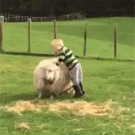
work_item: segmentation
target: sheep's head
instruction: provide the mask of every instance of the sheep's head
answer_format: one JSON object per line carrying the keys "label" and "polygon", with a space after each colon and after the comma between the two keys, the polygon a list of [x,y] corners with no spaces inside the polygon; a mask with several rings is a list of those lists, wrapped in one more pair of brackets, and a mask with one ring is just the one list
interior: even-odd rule
{"label": "sheep's head", "polygon": [[52,85],[54,82],[55,81],[57,80],[60,75],[60,71],[59,67],[58,67],[54,65],[48,65],[45,69],[45,79],[44,77],[45,83]]}

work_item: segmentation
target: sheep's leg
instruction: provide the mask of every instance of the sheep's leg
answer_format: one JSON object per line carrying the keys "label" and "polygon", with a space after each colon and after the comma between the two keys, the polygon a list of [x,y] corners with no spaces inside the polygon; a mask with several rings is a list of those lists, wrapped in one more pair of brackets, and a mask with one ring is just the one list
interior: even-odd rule
{"label": "sheep's leg", "polygon": [[54,97],[51,93],[50,95],[50,99],[53,100],[54,98]]}
{"label": "sheep's leg", "polygon": [[61,94],[71,94],[73,97],[75,94],[75,89],[74,91],[73,87],[70,87],[61,92]]}
{"label": "sheep's leg", "polygon": [[72,86],[72,82],[68,79],[66,80],[68,80],[65,84],[67,85],[63,87],[61,93],[70,93],[71,90],[72,92],[73,87]]}
{"label": "sheep's leg", "polygon": [[44,88],[41,88],[37,90],[38,96],[38,98],[43,98],[45,96],[44,93]]}
{"label": "sheep's leg", "polygon": [[69,87],[65,89],[60,93],[68,93],[68,91],[73,87]]}
{"label": "sheep's leg", "polygon": [[49,90],[47,90],[43,79],[39,79],[37,84],[37,88],[38,98],[41,98],[49,96],[50,94]]}
{"label": "sheep's leg", "polygon": [[39,89],[38,92],[38,98],[49,97],[50,95],[50,94],[49,90],[45,89],[45,86],[43,89]]}
{"label": "sheep's leg", "polygon": [[42,92],[41,90],[38,94],[38,98],[42,98]]}

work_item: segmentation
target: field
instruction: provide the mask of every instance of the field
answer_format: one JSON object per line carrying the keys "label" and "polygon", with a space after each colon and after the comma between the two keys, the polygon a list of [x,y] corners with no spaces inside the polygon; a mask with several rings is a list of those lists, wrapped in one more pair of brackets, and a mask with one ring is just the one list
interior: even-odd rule
{"label": "field", "polygon": [[[13,55],[0,54],[0,129],[0,134],[3,135],[83,135],[81,134],[90,135],[131,135],[135,134],[135,65],[134,61],[121,61],[105,59],[98,59],[78,58],[82,66],[83,72],[83,83],[85,92],[85,95],[79,98],[74,98],[69,94],[60,95],[53,100],[48,98],[37,100],[37,95],[33,83],[34,69],[41,60],[46,59],[51,59],[52,57],[17,56]],[[134,60],[134,50],[133,42],[134,32],[132,28],[133,24],[133,18],[112,18],[104,19],[100,18],[98,19],[93,19],[82,21],[58,22],[58,37],[64,39],[66,45],[72,49],[76,55],[83,56],[83,38],[84,26],[85,22],[87,21],[89,34],[88,37],[87,56],[109,58],[113,58],[113,32],[113,24],[117,22],[119,34],[118,46],[119,44],[118,59],[127,59]],[[4,51],[12,51],[27,52],[27,23],[5,23],[4,39]],[[50,43],[53,38],[53,23],[32,23],[31,39],[31,52],[48,54],[52,53]],[[107,29],[111,27],[111,31]]]}
{"label": "field", "polygon": [[[40,57],[17,56],[7,55],[1,55],[0,66],[1,64],[0,73],[1,75],[0,80],[1,83],[0,88],[1,92],[1,96],[0,105],[1,103],[0,120],[1,124],[0,130],[2,135],[38,135],[36,134],[43,135],[45,134],[50,135],[60,135],[64,134],[67,135],[71,134],[73,135],[77,134],[80,135],[84,134],[89,135],[132,135],[135,133],[134,116],[135,111],[134,105],[135,99],[134,90],[135,86],[134,79],[135,72],[134,67],[134,63],[132,62],[105,61],[95,60],[79,59],[82,65],[83,71],[83,82],[86,93],[83,97],[77,99],[73,98],[69,95],[59,95],[56,99],[52,100],[48,99],[38,100],[36,98],[36,93],[33,86],[33,72],[35,67],[40,60],[48,58]],[[57,102],[62,104],[68,101],[72,103],[77,102],[82,102],[78,105],[81,105],[85,101],[89,103],[93,103],[98,106],[99,105],[108,106],[112,109],[110,111],[105,110],[105,112],[99,112],[99,115],[87,114],[87,107],[86,110],[86,114],[82,115],[77,115],[69,109],[65,109],[64,113],[60,112],[56,112],[58,110],[50,111],[47,107],[40,111],[28,110],[29,104],[25,104],[25,109],[20,114],[15,111],[9,113],[6,108],[14,106],[18,101],[22,102],[26,101],[30,101],[39,105],[52,105]],[[107,113],[107,115],[100,115],[100,113]],[[97,108],[97,110],[101,108]]]}
{"label": "field", "polygon": [[[81,56],[83,55],[84,37],[84,30],[85,24],[87,21],[87,49],[86,56],[98,57],[105,58],[113,58],[114,56],[114,23],[117,23],[117,58],[120,59],[128,59],[132,60],[135,59],[134,52],[134,18],[122,17],[111,17],[113,18],[108,18],[88,19],[80,21],[62,21],[57,23],[57,37],[63,39],[66,46],[67,46],[74,51],[76,55]],[[5,51],[22,52],[27,52],[28,48],[28,24],[26,23],[5,23],[4,26],[4,39],[3,48]],[[32,22],[31,25],[31,52],[34,53],[40,53],[51,54],[53,53],[51,48],[50,45],[51,40],[54,38],[53,27],[53,22],[40,22],[36,23]]]}

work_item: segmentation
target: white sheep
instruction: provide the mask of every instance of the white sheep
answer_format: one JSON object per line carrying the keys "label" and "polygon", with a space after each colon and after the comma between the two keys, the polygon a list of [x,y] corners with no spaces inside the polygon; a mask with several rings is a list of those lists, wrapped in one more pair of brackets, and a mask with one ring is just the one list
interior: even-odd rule
{"label": "white sheep", "polygon": [[45,60],[41,61],[35,69],[34,74],[34,84],[37,91],[38,95],[39,98],[53,96],[59,95],[57,94],[68,92],[67,90],[71,90],[71,93],[73,93],[73,89],[71,89],[71,82],[70,76],[67,67],[63,64],[65,63],[61,63],[58,67],[56,64],[57,59],[48,59],[50,60]]}

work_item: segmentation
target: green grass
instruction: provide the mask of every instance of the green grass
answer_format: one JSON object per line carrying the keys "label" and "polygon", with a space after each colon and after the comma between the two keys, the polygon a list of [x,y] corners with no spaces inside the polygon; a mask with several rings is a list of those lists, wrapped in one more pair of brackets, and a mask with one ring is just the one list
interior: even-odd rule
{"label": "green grass", "polygon": [[[81,134],[90,135],[132,135],[135,133],[134,126],[134,106],[135,98],[134,91],[135,85],[134,81],[135,77],[135,67],[134,62],[129,62],[107,61],[95,60],[79,59],[82,65],[83,73],[83,81],[84,89],[86,93],[83,97],[76,99],[64,95],[60,95],[53,101],[61,101],[68,100],[77,101],[75,100],[82,101],[95,102],[96,104],[111,103],[111,104],[115,111],[106,116],[101,117],[97,116],[77,116],[69,112],[61,114],[58,114],[54,112],[51,112],[46,109],[40,112],[29,112],[25,111],[22,115],[18,115],[14,113],[5,112],[3,109],[0,109],[0,134],[3,135],[46,135],[83,135]],[[35,100],[36,96],[33,85],[33,75],[34,69],[40,60],[47,59],[46,57],[36,57],[5,55],[0,55],[0,104],[2,106],[11,104],[21,100],[28,101]],[[15,129],[15,125],[18,123],[22,123],[24,122],[28,122],[31,130],[25,129],[27,130],[19,129]],[[118,110],[123,107],[127,108],[120,112]],[[42,99],[49,102],[49,99]]]}
{"label": "green grass", "polygon": [[[111,18],[101,18],[95,19],[97,18],[88,19],[80,21],[67,21],[63,22],[63,21],[57,23],[57,37],[63,39],[66,46],[73,50],[73,52],[77,55],[82,56],[83,54],[84,36],[84,29],[86,21],[87,21],[88,34],[87,35],[87,49],[86,56],[100,57],[105,58],[113,58],[114,56],[113,48],[114,44],[114,23],[117,23],[117,57],[119,59],[135,59],[134,50],[134,18],[120,17],[115,17]],[[5,23],[4,26],[4,38],[3,49],[6,51],[27,52],[28,48],[27,32],[28,24],[26,23]],[[36,53],[40,53],[51,54],[53,53],[50,44],[54,36],[53,29],[53,22],[41,22],[37,23],[37,22],[31,24],[31,52]]]}

